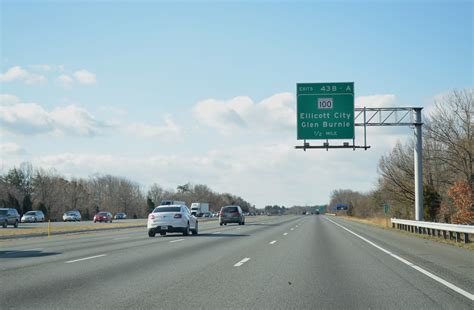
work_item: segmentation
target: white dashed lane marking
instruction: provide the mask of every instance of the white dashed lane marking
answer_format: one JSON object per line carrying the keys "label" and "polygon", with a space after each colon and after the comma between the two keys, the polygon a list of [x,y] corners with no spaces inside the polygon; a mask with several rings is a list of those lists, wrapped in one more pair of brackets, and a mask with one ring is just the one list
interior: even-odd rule
{"label": "white dashed lane marking", "polygon": [[106,256],[106,254],[100,254],[102,255],[98,255],[84,258],[77,259],[75,260],[71,260],[64,263],[73,263],[81,261],[88,260],[96,258],[98,258]]}
{"label": "white dashed lane marking", "polygon": [[242,266],[242,265],[250,260],[251,259],[247,257],[247,258],[242,259],[242,260],[235,264],[234,263],[234,267],[238,267]]}

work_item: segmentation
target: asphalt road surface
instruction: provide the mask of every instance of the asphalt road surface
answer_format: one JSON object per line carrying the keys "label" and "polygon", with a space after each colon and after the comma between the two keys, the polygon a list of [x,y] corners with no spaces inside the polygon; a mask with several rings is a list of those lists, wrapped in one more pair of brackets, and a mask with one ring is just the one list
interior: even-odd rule
{"label": "asphalt road surface", "polygon": [[145,229],[134,229],[5,241],[0,241],[0,295],[1,309],[221,309],[229,308],[244,309],[473,309],[474,261],[471,251],[333,217],[322,216],[289,216],[248,218],[245,226],[229,225],[220,227],[216,222],[200,223],[200,235],[186,237],[176,234],[152,238],[148,237]]}

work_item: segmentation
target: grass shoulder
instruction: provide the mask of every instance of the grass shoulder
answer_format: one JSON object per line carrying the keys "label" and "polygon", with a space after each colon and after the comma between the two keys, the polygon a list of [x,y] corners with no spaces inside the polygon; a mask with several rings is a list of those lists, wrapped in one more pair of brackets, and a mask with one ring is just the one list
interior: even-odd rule
{"label": "grass shoulder", "polygon": [[474,242],[469,243],[457,242],[453,240],[449,240],[439,237],[432,236],[428,235],[416,234],[392,228],[391,226],[390,219],[382,218],[378,217],[368,218],[362,218],[350,216],[337,216],[351,221],[352,221],[368,225],[376,226],[377,227],[388,230],[395,231],[402,234],[422,238],[426,240],[429,240],[454,246],[474,251]]}

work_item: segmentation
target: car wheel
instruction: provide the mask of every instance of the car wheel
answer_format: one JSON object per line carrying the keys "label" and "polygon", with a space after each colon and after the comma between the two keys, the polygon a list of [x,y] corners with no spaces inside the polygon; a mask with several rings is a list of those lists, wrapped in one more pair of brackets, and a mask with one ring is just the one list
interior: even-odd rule
{"label": "car wheel", "polygon": [[192,232],[193,235],[198,235],[198,223],[196,220],[195,228]]}
{"label": "car wheel", "polygon": [[37,221],[36,217],[34,220],[34,223],[38,222]]}
{"label": "car wheel", "polygon": [[2,226],[4,227],[2,228],[7,228],[8,223],[9,222],[5,221]]}
{"label": "car wheel", "polygon": [[151,237],[155,237],[156,233],[157,232],[153,229],[149,229],[148,232],[148,236]]}
{"label": "car wheel", "polygon": [[95,223],[96,223],[96,220],[92,221]]}
{"label": "car wheel", "polygon": [[112,223],[112,220],[110,220],[110,223]]}
{"label": "car wheel", "polygon": [[165,236],[166,234],[166,232],[160,232],[161,237],[162,236]]}
{"label": "car wheel", "polygon": [[18,220],[16,220],[14,224],[14,228],[18,228]]}
{"label": "car wheel", "polygon": [[227,226],[227,223],[224,223],[225,226]]}
{"label": "car wheel", "polygon": [[238,225],[242,225],[242,222],[239,222]]}
{"label": "car wheel", "polygon": [[220,223],[220,226],[224,225],[222,224],[224,223]]}
{"label": "car wheel", "polygon": [[185,236],[188,236],[190,231],[190,228],[189,221],[186,227],[183,232],[184,237]]}

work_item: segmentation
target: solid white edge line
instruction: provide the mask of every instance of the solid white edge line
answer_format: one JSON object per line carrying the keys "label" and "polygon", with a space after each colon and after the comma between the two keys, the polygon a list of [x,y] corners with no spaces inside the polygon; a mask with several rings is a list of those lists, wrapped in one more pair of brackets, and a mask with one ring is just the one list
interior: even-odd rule
{"label": "solid white edge line", "polygon": [[274,240],[269,243],[269,244],[273,245],[274,244],[278,241],[276,240]]}
{"label": "solid white edge line", "polygon": [[234,267],[239,267],[245,263],[246,262],[250,260],[251,259],[247,257],[247,258],[242,259],[242,260],[235,264],[234,263]]}
{"label": "solid white edge line", "polygon": [[363,237],[343,226],[327,218],[327,220],[340,227],[359,238],[387,254],[409,266],[427,276],[441,284],[466,297],[472,301],[474,301],[474,295],[437,276],[424,269],[389,251],[383,248]]}
{"label": "solid white edge line", "polygon": [[100,254],[102,255],[98,255],[84,258],[68,261],[64,262],[67,263],[72,263],[86,260],[102,257],[106,256],[106,254]]}
{"label": "solid white edge line", "polygon": [[175,240],[169,241],[170,243],[181,242],[179,241],[183,241],[186,239],[179,239]]}

